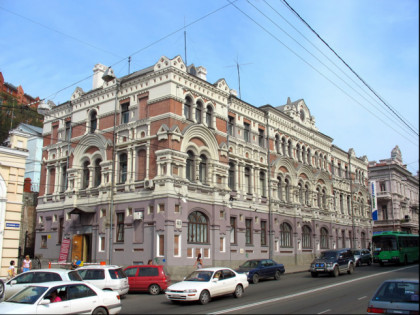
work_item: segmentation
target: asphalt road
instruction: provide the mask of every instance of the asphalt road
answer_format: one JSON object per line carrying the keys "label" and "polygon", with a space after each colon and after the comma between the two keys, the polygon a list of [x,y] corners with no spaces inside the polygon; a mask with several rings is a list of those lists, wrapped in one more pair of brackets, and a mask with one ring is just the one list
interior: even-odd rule
{"label": "asphalt road", "polygon": [[152,296],[147,293],[130,293],[122,302],[122,314],[129,314],[243,314],[339,314],[357,314],[366,313],[368,302],[379,285],[385,280],[395,278],[419,278],[419,265],[397,266],[388,266],[382,267],[376,265],[358,267],[352,275],[344,274],[336,278],[327,276],[311,277],[309,272],[283,275],[279,281],[271,280],[261,281],[255,285],[250,285],[241,299],[236,299],[230,296],[215,298],[207,305],[200,305],[196,303],[189,303],[173,304],[167,300],[164,294],[157,296]]}

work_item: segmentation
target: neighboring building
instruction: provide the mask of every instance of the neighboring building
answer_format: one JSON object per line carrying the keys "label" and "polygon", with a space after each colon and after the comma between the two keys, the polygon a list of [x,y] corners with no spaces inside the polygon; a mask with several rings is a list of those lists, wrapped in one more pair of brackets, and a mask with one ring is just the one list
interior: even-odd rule
{"label": "neighboring building", "polygon": [[367,157],[357,158],[353,149],[345,151],[332,144],[333,139],[317,130],[314,119],[303,99],[277,107],[269,105],[256,107],[237,98],[223,78],[212,84],[206,81],[206,68],[185,65],[180,56],[170,59],[163,57],[154,65],[108,83],[102,80],[106,67],[99,64],[94,67],[93,89],[87,93],[77,87],[70,100],[48,111],[44,123],[43,165],[37,216],[36,253],[46,259],[57,260],[63,238],[72,239],[71,258],[77,257],[86,262],[106,261],[121,265],[146,262],[153,257],[157,263],[165,263],[172,275],[184,275],[193,264],[197,253],[202,253],[205,266],[222,265],[237,266],[246,259],[271,257],[287,265],[308,263],[322,249],[348,247],[367,247],[372,235],[371,214],[367,184]]}
{"label": "neighboring building", "polygon": [[406,164],[404,166],[401,151],[397,145],[391,152],[391,158],[382,160],[378,163],[374,161],[369,162],[369,181],[374,183],[376,190],[378,216],[378,220],[374,221],[374,232],[387,231],[404,231],[415,234],[419,234],[419,174],[413,176],[407,169]]}
{"label": "neighboring building", "polygon": [[[28,154],[26,147],[26,138],[20,138],[19,135],[11,135],[11,147],[0,146],[0,258],[1,264],[0,277],[7,277],[7,270],[10,265],[10,260],[15,260],[17,266],[18,251],[20,234],[23,188],[24,182],[25,164]],[[13,143],[17,143],[22,140],[22,147],[15,147]]]}
{"label": "neighboring building", "polygon": [[2,72],[0,72],[0,105],[2,104],[5,98],[9,97],[16,100],[17,104],[23,104],[27,105],[30,104],[35,108],[36,108],[40,101],[39,97],[35,98],[25,93],[23,89],[20,85],[17,87],[10,83],[6,82],[5,81]]}

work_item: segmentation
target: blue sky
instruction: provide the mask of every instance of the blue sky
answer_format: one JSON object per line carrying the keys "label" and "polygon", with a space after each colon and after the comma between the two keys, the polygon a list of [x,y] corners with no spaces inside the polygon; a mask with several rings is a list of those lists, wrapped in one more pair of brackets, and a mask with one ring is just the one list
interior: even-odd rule
{"label": "blue sky", "polygon": [[[346,151],[353,147],[357,156],[367,155],[368,159],[377,161],[390,157],[391,150],[398,145],[409,170],[415,174],[419,168],[419,137],[385,109],[385,105],[368,90],[284,4],[281,0],[229,0],[198,1],[194,0],[126,0],[122,1],[110,0],[93,1],[77,0],[0,0],[0,69],[7,82],[22,86],[27,94],[49,99],[59,104],[69,99],[77,85],[87,91],[92,87],[92,68],[97,63],[112,65],[118,77],[128,73],[127,57],[132,56],[131,72],[153,65],[163,55],[172,58],[180,54],[185,59],[183,26],[187,25],[187,63],[206,67],[208,81],[212,83],[224,77],[230,87],[238,90],[237,61],[241,66],[241,98],[257,107],[267,104],[275,106],[284,105],[289,97],[293,100],[304,99],[316,121],[319,131],[333,138],[333,143]],[[415,0],[287,0],[299,14],[406,123],[418,134],[419,120],[419,2]]]}

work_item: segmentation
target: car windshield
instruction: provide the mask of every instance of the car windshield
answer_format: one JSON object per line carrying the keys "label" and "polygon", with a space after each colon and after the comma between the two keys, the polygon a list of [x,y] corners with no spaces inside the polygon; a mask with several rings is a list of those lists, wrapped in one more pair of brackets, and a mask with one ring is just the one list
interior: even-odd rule
{"label": "car windshield", "polygon": [[206,282],[210,281],[211,278],[213,273],[212,271],[202,271],[198,270],[193,272],[184,279],[184,281],[191,281]]}
{"label": "car windshield", "polygon": [[46,290],[48,290],[48,287],[36,286],[28,286],[18,293],[7,300],[7,302],[17,303],[28,304],[33,304],[43,295]]}
{"label": "car windshield", "polygon": [[246,268],[254,268],[258,267],[259,261],[255,260],[249,260],[247,261],[239,267]]}
{"label": "car windshield", "polygon": [[126,278],[126,276],[124,272],[121,268],[117,268],[119,269],[110,269],[109,272],[111,278],[114,279],[119,279]]}
{"label": "car windshield", "polygon": [[380,288],[377,293],[373,298],[374,301],[402,302],[405,303],[419,303],[419,290],[418,292],[419,287],[418,283],[410,282],[385,282]]}
{"label": "car windshield", "polygon": [[327,252],[322,252],[320,258],[327,259],[335,259],[337,254],[336,252],[332,252],[326,251]]}
{"label": "car windshield", "polygon": [[355,255],[360,255],[360,251],[358,250],[354,250],[353,253]]}

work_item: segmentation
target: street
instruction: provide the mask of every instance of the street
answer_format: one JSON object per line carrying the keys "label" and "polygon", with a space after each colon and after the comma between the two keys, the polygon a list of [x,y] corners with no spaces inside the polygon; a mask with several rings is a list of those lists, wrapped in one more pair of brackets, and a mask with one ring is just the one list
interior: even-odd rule
{"label": "street", "polygon": [[375,265],[358,267],[352,275],[343,274],[336,278],[325,276],[321,276],[317,278],[312,278],[309,272],[283,275],[279,281],[271,280],[262,281],[255,285],[250,285],[241,299],[236,299],[231,296],[216,298],[206,305],[200,305],[196,303],[189,303],[173,304],[167,300],[164,294],[157,296],[152,296],[147,293],[130,293],[122,301],[122,314],[148,314],[152,313],[159,314],[223,314],[227,313],[244,314],[274,314],[335,314],[339,313],[358,314],[366,312],[368,302],[379,285],[385,280],[395,278],[419,278],[419,264],[404,266],[388,266],[382,267]]}

